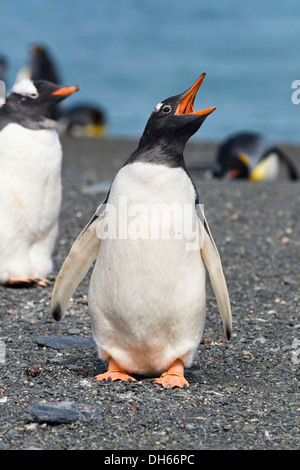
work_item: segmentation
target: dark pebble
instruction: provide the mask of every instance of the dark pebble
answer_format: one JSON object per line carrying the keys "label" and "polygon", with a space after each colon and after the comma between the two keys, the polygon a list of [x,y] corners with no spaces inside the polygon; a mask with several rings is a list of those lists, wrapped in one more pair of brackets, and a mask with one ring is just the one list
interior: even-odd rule
{"label": "dark pebble", "polygon": [[92,338],[88,338],[80,336],[74,335],[66,336],[68,335],[50,335],[48,336],[40,336],[33,339],[33,342],[37,344],[42,347],[46,347],[56,349],[58,350],[68,348],[75,348],[80,349],[91,348],[95,348],[95,344]]}
{"label": "dark pebble", "polygon": [[92,407],[94,406],[83,404],[77,404],[73,402],[65,401],[63,402],[50,402],[33,405],[30,410],[31,417],[29,421],[41,423],[54,424],[58,425],[61,424],[69,424],[77,421],[88,422],[96,419],[100,419],[100,412]]}

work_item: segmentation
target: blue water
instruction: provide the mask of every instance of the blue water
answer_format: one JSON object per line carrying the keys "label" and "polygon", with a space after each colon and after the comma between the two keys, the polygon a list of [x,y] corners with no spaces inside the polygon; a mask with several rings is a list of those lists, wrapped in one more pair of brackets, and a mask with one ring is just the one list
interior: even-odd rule
{"label": "blue water", "polygon": [[0,8],[0,52],[9,59],[8,86],[12,86],[18,70],[28,61],[28,51],[30,43],[39,42],[48,46],[60,69],[64,84],[79,84],[82,91],[68,99],[68,104],[85,101],[95,102],[106,110],[109,121],[109,136],[114,137],[139,137],[152,110],[157,102],[188,89],[203,71],[207,75],[195,102],[196,110],[217,105],[217,109],[205,122],[194,140],[219,140],[238,130],[260,131],[270,138],[282,142],[300,143],[300,106],[292,103],[292,82],[300,79],[300,2],[296,0],[231,0],[101,0],[2,0]]}

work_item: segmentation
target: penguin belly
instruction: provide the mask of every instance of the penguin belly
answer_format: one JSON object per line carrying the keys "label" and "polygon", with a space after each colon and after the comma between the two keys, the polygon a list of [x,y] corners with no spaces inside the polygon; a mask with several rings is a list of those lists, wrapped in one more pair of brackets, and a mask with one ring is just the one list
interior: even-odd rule
{"label": "penguin belly", "polygon": [[53,129],[31,130],[14,123],[10,123],[0,132],[0,216],[1,220],[0,233],[0,282],[4,283],[12,277],[22,277],[45,278],[52,268],[51,257],[58,230],[58,219],[61,202],[61,172],[62,150],[57,132]]}
{"label": "penguin belly", "polygon": [[119,172],[112,185],[108,202],[116,211],[117,225],[120,229],[120,219],[124,214],[124,205],[120,203],[120,197],[126,196],[128,213],[134,206],[134,211],[146,212],[148,216],[139,218],[140,237],[133,237],[134,233],[130,231],[130,222],[136,223],[136,218],[127,217],[128,227],[127,238],[109,237],[102,237],[99,254],[92,274],[89,291],[89,306],[94,337],[98,348],[100,358],[105,359],[112,357],[122,368],[133,373],[154,375],[165,370],[177,359],[181,359],[185,366],[189,366],[202,336],[205,320],[205,272],[200,253],[200,247],[188,249],[189,236],[178,236],[177,229],[171,219],[169,234],[167,229],[163,235],[152,238],[146,236],[149,229],[149,221],[154,223],[154,231],[169,223],[165,212],[163,219],[155,223],[149,217],[154,206],[163,204],[167,207],[179,208],[189,204],[193,208],[192,217],[196,231],[198,226],[195,207],[195,190],[186,172],[181,168],[168,168],[162,165],[155,165],[140,162],[127,165]]}

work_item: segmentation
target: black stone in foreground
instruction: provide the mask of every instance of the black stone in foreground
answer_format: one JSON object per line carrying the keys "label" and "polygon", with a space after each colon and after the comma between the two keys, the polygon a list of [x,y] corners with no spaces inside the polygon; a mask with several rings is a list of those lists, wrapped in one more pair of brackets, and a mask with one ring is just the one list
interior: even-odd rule
{"label": "black stone in foreground", "polygon": [[31,416],[29,420],[31,422],[45,423],[54,425],[65,424],[69,424],[79,420],[83,422],[88,422],[95,419],[100,419],[101,416],[99,410],[88,404],[78,404],[68,401],[64,401],[60,402],[50,402],[37,404],[32,406],[30,412]]}
{"label": "black stone in foreground", "polygon": [[59,350],[65,348],[78,348],[83,349],[90,348],[94,348],[95,344],[92,338],[88,338],[76,335],[51,335],[47,336],[43,335],[33,339],[33,342],[39,345],[39,346],[46,347]]}

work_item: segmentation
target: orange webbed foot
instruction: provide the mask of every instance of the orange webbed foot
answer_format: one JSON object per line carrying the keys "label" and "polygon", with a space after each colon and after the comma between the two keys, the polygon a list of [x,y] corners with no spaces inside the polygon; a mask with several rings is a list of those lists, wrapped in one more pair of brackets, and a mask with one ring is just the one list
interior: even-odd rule
{"label": "orange webbed foot", "polygon": [[110,357],[109,362],[108,371],[102,374],[95,376],[95,379],[100,381],[104,380],[109,381],[114,381],[119,380],[123,381],[130,382],[136,381],[136,379],[131,376],[124,370],[111,358]]}
{"label": "orange webbed foot", "polygon": [[125,371],[123,372],[119,372],[107,371],[106,373],[100,374],[95,376],[95,379],[99,381],[104,381],[102,380],[111,381],[115,381],[117,380],[129,382],[136,381],[132,376],[128,375]]}
{"label": "orange webbed foot", "polygon": [[165,388],[171,388],[175,387],[184,388],[189,388],[189,383],[184,377],[184,369],[182,361],[178,358],[171,366],[168,370],[161,375],[161,377],[155,379],[153,383],[157,383],[161,385]]}
{"label": "orange webbed foot", "polygon": [[50,286],[50,281],[47,279],[36,278],[14,277],[15,278],[10,278],[6,283],[7,288],[8,287],[37,287],[41,288]]}

